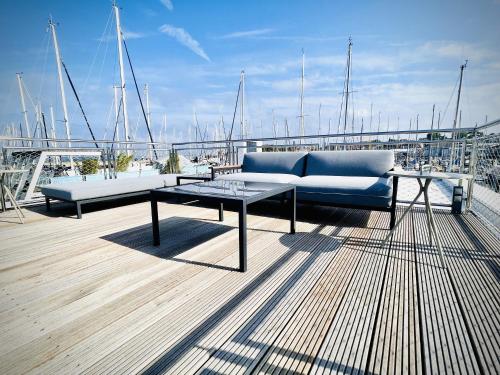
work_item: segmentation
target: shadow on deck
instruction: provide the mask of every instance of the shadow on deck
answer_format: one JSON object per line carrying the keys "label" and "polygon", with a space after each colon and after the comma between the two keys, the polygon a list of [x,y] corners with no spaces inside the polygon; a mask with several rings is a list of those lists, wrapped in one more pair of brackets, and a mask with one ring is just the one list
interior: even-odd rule
{"label": "shadow on deck", "polygon": [[[23,226],[12,226],[1,235],[14,240],[2,255],[1,270],[0,320],[4,325],[0,338],[9,344],[0,349],[0,371],[4,373],[35,371],[45,372],[182,373],[285,373],[337,372],[366,374],[387,373],[442,373],[447,372],[498,373],[500,365],[499,241],[472,215],[454,216],[442,211],[436,212],[447,268],[441,268],[435,247],[428,245],[424,211],[415,208],[385,247],[379,246],[388,229],[388,213],[304,206],[299,209],[297,234],[287,234],[288,222],[281,216],[279,202],[253,206],[248,212],[249,272],[231,272],[237,258],[237,214],[229,211],[223,224],[214,220],[218,211],[188,204],[160,204],[161,247],[152,246],[148,202],[106,211],[95,211],[80,220],[44,217]],[[46,235],[66,230],[66,235]]]}

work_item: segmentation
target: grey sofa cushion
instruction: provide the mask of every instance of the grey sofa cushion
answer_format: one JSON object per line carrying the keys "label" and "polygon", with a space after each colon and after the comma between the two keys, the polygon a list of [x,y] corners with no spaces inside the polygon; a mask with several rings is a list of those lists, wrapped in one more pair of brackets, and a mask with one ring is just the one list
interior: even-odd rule
{"label": "grey sofa cushion", "polygon": [[328,203],[333,204],[341,204],[363,206],[390,207],[392,196],[392,179],[381,177],[364,177],[342,176],[306,176],[293,181],[297,188],[297,198],[298,200]]}
{"label": "grey sofa cushion", "polygon": [[243,172],[241,173],[235,173],[216,176],[216,180],[232,180],[250,182],[260,182],[283,183],[290,183],[299,178],[293,174],[267,173],[257,173]]}
{"label": "grey sofa cushion", "polygon": [[58,184],[53,184],[42,186],[41,191],[43,194],[53,198],[57,198],[70,201],[98,198],[121,194],[132,193],[163,187],[176,185],[176,174],[165,174],[161,175],[147,176],[132,178],[114,179],[110,180],[92,181]]}
{"label": "grey sofa cushion", "polygon": [[353,176],[380,177],[390,170],[394,167],[394,155],[393,151],[387,150],[362,150],[358,151],[322,151],[310,152],[307,157],[306,168],[305,175],[340,176]]}
{"label": "grey sofa cushion", "polygon": [[259,173],[267,173],[290,174],[298,176],[303,176],[306,156],[308,154],[304,152],[251,152],[245,154],[242,165],[242,172]]}

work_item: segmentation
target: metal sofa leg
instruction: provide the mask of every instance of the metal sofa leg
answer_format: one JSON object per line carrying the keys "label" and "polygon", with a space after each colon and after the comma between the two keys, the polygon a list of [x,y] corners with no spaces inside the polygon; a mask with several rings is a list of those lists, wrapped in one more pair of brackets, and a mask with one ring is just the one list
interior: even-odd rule
{"label": "metal sofa leg", "polygon": [[76,203],[77,217],[79,219],[83,218],[82,217],[81,204],[80,202],[74,202]]}
{"label": "metal sofa leg", "polygon": [[393,190],[391,206],[391,210],[390,229],[394,227],[396,219],[396,207],[397,201],[398,185],[399,177],[395,176],[393,178]]}
{"label": "metal sofa leg", "polygon": [[51,211],[50,199],[49,197],[45,197],[46,209],[46,211]]}

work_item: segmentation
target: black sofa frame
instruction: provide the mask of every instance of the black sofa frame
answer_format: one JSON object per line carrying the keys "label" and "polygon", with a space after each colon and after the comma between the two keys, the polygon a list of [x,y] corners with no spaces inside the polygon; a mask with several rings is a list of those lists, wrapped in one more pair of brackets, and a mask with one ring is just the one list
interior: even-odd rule
{"label": "black sofa frame", "polygon": [[69,200],[56,197],[53,197],[45,195],[46,210],[51,212],[51,206],[50,199],[55,200],[62,201],[70,203],[74,203],[76,208],[76,214],[78,219],[82,219],[82,205],[90,203],[94,203],[98,202],[107,201],[118,200],[123,198],[141,196],[149,196],[150,190],[146,190],[128,193],[118,194],[108,196],[92,198],[80,200]]}

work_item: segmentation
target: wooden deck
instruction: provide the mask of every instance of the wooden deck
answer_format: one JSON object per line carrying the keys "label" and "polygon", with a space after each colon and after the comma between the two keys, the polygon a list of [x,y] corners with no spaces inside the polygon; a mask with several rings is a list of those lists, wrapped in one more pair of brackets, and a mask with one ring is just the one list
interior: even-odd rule
{"label": "wooden deck", "polygon": [[[150,214],[148,201],[85,213],[81,221],[66,215],[72,212],[57,207],[49,217],[41,209],[29,211],[26,225],[10,223],[9,213],[0,216],[0,374],[38,373],[51,374],[198,373],[383,373],[500,373],[500,243],[473,214],[456,216],[437,210],[436,218],[442,235],[447,269],[440,268],[436,251],[428,246],[424,212],[415,209],[390,242],[382,249],[379,244],[387,232],[389,213],[298,206],[297,235],[287,234],[289,221],[279,218],[279,205],[256,206],[248,216],[249,271],[243,274],[232,270],[238,263],[237,213],[226,212],[224,224],[217,221],[217,210],[189,205],[159,204],[162,244],[159,248],[151,247]],[[264,210],[272,212],[274,217],[261,216]]]}

